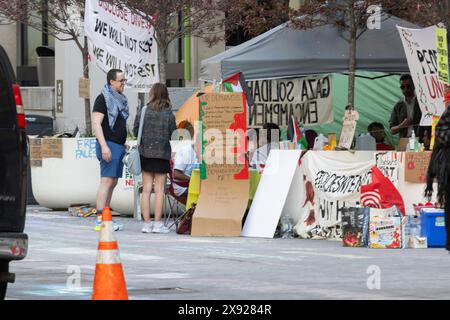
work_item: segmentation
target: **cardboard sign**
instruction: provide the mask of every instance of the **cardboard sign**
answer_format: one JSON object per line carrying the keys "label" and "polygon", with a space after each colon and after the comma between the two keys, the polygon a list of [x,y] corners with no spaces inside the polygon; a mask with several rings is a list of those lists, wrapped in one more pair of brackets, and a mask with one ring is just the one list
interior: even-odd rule
{"label": "cardboard sign", "polygon": [[248,202],[249,195],[248,164],[245,158],[246,148],[246,104],[242,93],[208,93],[200,97],[200,108],[202,128],[202,160],[200,170],[200,175],[202,180],[200,193],[195,213],[193,217],[191,235],[196,236],[240,236],[242,225],[242,221]]}
{"label": "cardboard sign", "polygon": [[347,110],[344,115],[343,121],[343,125],[340,137],[339,143],[339,147],[343,148],[350,149],[352,144],[356,128],[356,124],[359,119],[359,114],[357,111],[351,110]]}
{"label": "cardboard sign", "polygon": [[81,98],[88,99],[90,98],[90,80],[86,78],[82,77],[79,80],[79,95]]}
{"label": "cardboard sign", "polygon": [[425,183],[426,181],[427,171],[431,156],[431,152],[405,152],[405,181],[409,182],[418,183]]}
{"label": "cardboard sign", "polygon": [[42,167],[42,155],[41,151],[42,143],[42,139],[37,138],[35,139],[31,138],[29,139],[30,153],[30,166],[35,167]]}
{"label": "cardboard sign", "polygon": [[50,138],[52,139],[42,139],[42,141],[41,154],[42,158],[62,158],[63,154],[62,139],[54,138]]}

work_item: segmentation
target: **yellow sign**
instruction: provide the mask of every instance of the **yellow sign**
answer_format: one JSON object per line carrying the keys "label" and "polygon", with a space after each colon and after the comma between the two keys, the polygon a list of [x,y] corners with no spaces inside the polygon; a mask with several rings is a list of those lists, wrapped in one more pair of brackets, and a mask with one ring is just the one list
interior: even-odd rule
{"label": "yellow sign", "polygon": [[438,69],[438,73],[439,81],[445,84],[449,85],[449,73],[448,60],[447,37],[447,30],[444,28],[436,28],[436,43],[437,51]]}

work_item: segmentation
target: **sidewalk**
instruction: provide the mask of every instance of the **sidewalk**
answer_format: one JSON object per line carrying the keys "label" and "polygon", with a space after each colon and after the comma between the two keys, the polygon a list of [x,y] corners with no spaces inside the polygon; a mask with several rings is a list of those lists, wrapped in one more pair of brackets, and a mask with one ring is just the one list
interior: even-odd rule
{"label": "sidewalk", "polygon": [[[130,299],[165,299],[186,300],[235,299],[239,300],[254,299],[272,300],[288,299],[450,299],[450,255],[442,249],[408,250],[378,250],[362,248],[343,248],[340,242],[332,241],[288,239],[230,238],[196,238],[177,234],[173,231],[168,234],[144,234],[140,232],[141,224],[130,218],[116,217],[117,221],[124,224],[125,230],[116,233],[128,288]],[[94,231],[94,219],[70,217],[66,212],[52,212],[40,207],[29,207],[26,228],[30,239],[28,257],[23,261],[11,263],[11,270],[16,273],[16,283],[9,286],[7,297],[11,299],[90,299],[97,249],[98,233]],[[380,290],[370,288],[374,275],[374,270],[380,270]],[[79,289],[75,276],[81,274]]]}

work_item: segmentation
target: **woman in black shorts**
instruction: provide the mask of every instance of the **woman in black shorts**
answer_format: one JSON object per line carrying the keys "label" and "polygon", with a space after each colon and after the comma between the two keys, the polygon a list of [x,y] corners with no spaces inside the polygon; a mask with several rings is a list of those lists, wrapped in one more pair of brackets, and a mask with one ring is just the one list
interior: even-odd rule
{"label": "woman in black shorts", "polygon": [[[175,117],[171,109],[171,103],[166,86],[161,83],[155,83],[150,90],[150,100],[145,114],[141,141],[139,148],[142,171],[143,183],[143,190],[141,200],[141,207],[144,220],[144,225],[141,232],[147,233],[151,232],[158,233],[165,233],[169,232],[161,220],[164,201],[164,192],[167,175],[170,169],[171,149],[170,141],[172,134],[176,129],[176,124]],[[154,190],[154,209],[155,217],[153,225],[150,221],[150,197],[153,186]]]}

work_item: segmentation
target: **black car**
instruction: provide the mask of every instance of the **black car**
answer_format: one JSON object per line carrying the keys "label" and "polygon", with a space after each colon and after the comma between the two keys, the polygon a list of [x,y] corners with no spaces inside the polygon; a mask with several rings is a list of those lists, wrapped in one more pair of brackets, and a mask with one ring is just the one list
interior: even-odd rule
{"label": "black car", "polygon": [[26,123],[22,103],[20,88],[16,83],[13,70],[5,50],[0,45],[0,300],[4,299],[8,282],[14,282],[15,275],[9,272],[9,262],[24,259],[27,253],[28,245],[28,237],[24,232],[27,195],[27,174],[29,151],[25,130]]}

